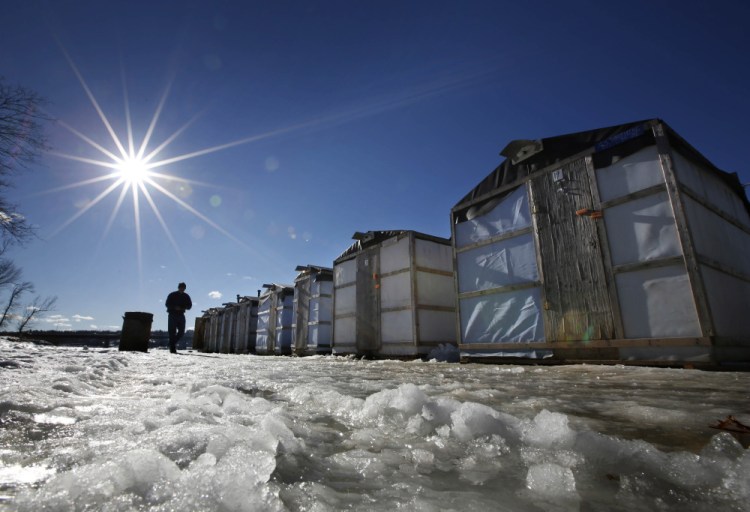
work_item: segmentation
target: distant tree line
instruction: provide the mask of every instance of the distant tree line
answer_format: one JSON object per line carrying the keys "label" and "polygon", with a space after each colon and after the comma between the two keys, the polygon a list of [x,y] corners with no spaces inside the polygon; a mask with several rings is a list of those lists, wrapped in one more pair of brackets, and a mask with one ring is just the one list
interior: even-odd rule
{"label": "distant tree line", "polygon": [[29,169],[29,165],[47,148],[47,140],[44,133],[44,126],[51,120],[41,109],[44,101],[37,93],[25,87],[7,84],[4,78],[0,76],[0,329],[7,329],[9,322],[15,322],[16,332],[21,333],[36,319],[46,312],[53,311],[57,298],[35,296],[28,302],[22,301],[26,296],[34,293],[33,283],[22,279],[22,270],[7,256],[8,250],[14,244],[26,244],[34,235],[34,231],[16,205],[8,200],[8,190],[12,185],[12,177]]}

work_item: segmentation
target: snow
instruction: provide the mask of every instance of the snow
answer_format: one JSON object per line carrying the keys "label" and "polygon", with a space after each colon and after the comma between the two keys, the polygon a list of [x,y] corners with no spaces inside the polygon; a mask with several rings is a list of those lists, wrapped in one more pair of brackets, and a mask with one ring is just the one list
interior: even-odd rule
{"label": "snow", "polygon": [[615,366],[505,366],[444,363],[437,357],[428,362],[368,361],[329,356],[303,358],[186,353],[175,356],[163,350],[140,353],[103,349],[64,348],[0,339],[0,508],[23,511],[64,510],[365,510],[657,510],[738,511],[750,509],[750,452],[731,435],[708,427],[729,414],[750,424],[750,374]]}

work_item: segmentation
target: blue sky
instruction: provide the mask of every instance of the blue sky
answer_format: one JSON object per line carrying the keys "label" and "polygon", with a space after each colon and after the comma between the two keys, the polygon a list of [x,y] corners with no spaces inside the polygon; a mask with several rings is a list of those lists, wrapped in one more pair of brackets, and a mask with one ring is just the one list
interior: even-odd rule
{"label": "blue sky", "polygon": [[[37,230],[38,239],[11,253],[39,294],[58,296],[57,310],[36,328],[117,329],[126,310],[155,313],[154,329],[165,329],[164,298],[184,280],[195,303],[188,326],[202,310],[257,291],[264,282],[292,283],[297,264],[329,265],[349,245],[354,231],[408,228],[448,238],[450,208],[503,159],[497,153],[512,139],[546,137],[653,117],[662,118],[720,168],[750,181],[746,152],[750,114],[750,8],[746,2],[590,1],[549,2],[413,1],[55,1],[5,1],[0,44],[0,73],[10,82],[32,88],[48,100],[47,110],[58,121],[47,130],[52,150],[16,180],[11,196]],[[129,115],[136,150],[159,111],[145,154],[170,141],[152,161],[176,159],[154,171],[190,182],[154,178],[163,188],[148,188],[161,220],[140,192],[137,224],[131,191],[115,213],[121,187],[89,207],[115,180],[70,187],[113,171],[81,160],[113,161],[97,147],[120,154],[91,97],[127,151]]]}

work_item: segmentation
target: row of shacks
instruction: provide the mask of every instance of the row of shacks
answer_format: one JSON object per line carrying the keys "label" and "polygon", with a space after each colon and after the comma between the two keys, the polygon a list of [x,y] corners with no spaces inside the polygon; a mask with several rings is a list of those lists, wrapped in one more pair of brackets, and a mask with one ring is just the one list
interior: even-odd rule
{"label": "row of shacks", "polygon": [[331,353],[394,357],[423,356],[442,344],[456,345],[464,358],[492,360],[577,361],[716,364],[750,362],[750,205],[737,175],[719,170],[661,120],[655,119],[537,140],[514,140],[501,153],[506,159],[451,210],[451,239],[444,239],[412,231],[372,231],[354,234],[355,241],[330,267],[300,266],[294,285],[268,284],[258,297],[238,297],[237,302],[208,310],[196,322],[195,345],[208,351],[266,354],[301,354]]}

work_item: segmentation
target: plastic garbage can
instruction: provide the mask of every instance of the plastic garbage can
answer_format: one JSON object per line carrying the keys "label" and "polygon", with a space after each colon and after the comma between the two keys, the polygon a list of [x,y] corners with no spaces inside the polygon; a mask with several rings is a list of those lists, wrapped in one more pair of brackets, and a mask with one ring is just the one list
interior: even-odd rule
{"label": "plastic garbage can", "polygon": [[119,351],[136,351],[147,352],[153,318],[153,314],[145,312],[125,312],[119,347]]}

